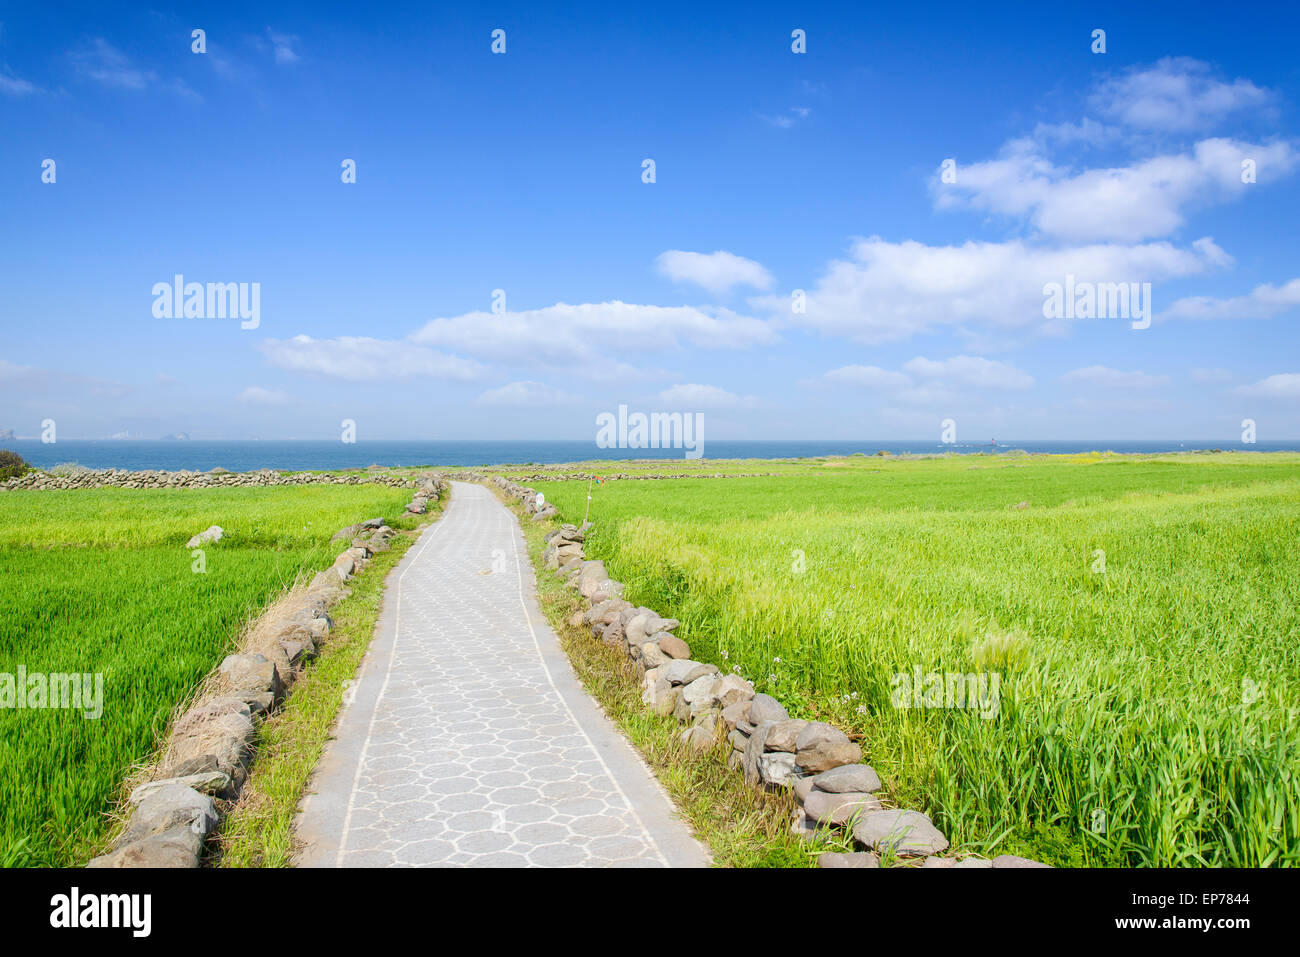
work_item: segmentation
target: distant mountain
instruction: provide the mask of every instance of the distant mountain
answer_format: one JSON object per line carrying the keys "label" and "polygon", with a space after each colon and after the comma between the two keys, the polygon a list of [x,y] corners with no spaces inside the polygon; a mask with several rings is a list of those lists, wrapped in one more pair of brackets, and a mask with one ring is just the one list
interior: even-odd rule
{"label": "distant mountain", "polygon": [[162,440],[189,440],[190,436],[184,432],[178,432],[162,436]]}
{"label": "distant mountain", "polygon": [[0,441],[15,439],[15,434],[13,429],[0,429]]}

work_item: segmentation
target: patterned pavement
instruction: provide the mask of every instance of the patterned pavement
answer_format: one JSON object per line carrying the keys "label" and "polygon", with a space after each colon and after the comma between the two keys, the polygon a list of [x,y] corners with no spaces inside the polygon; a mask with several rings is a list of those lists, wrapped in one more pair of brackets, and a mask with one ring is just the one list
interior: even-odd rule
{"label": "patterned pavement", "polygon": [[391,573],[375,637],[298,818],[299,866],[706,866],[709,860],[644,764],[578,683],[556,637],[537,607],[534,576],[515,517],[483,486],[454,482],[449,507]]}

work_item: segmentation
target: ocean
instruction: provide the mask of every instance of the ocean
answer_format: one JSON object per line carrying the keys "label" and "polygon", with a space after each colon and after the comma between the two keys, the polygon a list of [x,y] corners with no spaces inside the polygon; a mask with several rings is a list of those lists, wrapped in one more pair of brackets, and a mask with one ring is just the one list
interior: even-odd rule
{"label": "ocean", "polygon": [[[280,440],[242,441],[168,440],[63,440],[47,445],[36,439],[0,439],[0,448],[14,449],[30,464],[41,468],[72,462],[89,468],[114,468],[134,470],[206,470],[219,467],[232,471],[364,468],[369,465],[396,466],[468,467],[507,464],[546,464],[593,460],[684,459],[681,449],[601,449],[590,440],[520,441],[360,441],[350,445],[335,441]],[[815,440],[709,441],[704,445],[705,459],[763,459],[876,453],[881,450],[897,453],[988,452],[989,443],[945,445],[935,441],[862,440],[858,441]],[[1094,451],[1145,453],[1215,449],[1245,451],[1300,451],[1300,442],[1261,442],[1251,445],[1227,441],[1094,441],[998,441],[995,451],[1015,449],[1046,453],[1078,453]]]}

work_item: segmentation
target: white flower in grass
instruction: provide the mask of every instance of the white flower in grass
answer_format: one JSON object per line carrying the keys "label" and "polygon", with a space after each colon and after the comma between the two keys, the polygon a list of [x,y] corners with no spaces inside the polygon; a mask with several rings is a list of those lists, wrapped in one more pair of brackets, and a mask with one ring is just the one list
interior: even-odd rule
{"label": "white flower in grass", "polygon": [[737,674],[739,675],[741,670],[739,665],[735,665],[734,667],[733,665],[733,673]]}
{"label": "white flower in grass", "polygon": [[777,683],[777,676],[774,674],[769,674],[768,679],[769,683]]}
{"label": "white flower in grass", "polygon": [[722,652],[722,656],[723,660],[728,660],[729,658],[729,652],[725,650]]}
{"label": "white flower in grass", "polygon": [[859,705],[857,709],[858,714],[865,715],[867,710],[864,705]]}

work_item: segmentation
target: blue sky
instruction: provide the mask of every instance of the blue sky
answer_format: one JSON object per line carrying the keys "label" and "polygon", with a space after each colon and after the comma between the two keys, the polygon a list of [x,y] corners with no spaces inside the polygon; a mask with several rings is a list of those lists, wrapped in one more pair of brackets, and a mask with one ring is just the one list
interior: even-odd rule
{"label": "blue sky", "polygon": [[[1287,5],[1067,4],[986,12],[964,4],[869,9],[862,5],[574,5],[544,11],[528,4],[414,11],[226,4],[170,12],[68,5],[0,7],[0,426],[33,436],[53,417],[60,437],[335,438],[347,417],[362,438],[584,438],[599,411],[702,411],[710,438],[938,438],[942,419],[955,419],[959,440],[1187,438],[1238,442],[1244,417],[1256,420],[1259,440],[1300,439],[1300,59],[1293,53],[1300,19]],[[1125,318],[1044,319],[1044,285],[1070,276],[1082,283],[1151,282],[1152,323],[1140,330]],[[154,284],[186,281],[259,283],[260,320],[155,317]],[[191,52],[193,29],[206,31],[206,53]],[[806,30],[806,53],[792,52],[792,30]],[[343,160],[356,161],[356,183],[341,182]],[[1094,29],[1105,29],[1106,53],[1092,53]],[[490,52],[496,28],[505,30],[506,53]],[[642,160],[655,160],[655,183],[643,183]],[[55,183],[42,182],[43,160],[55,160]]]}

